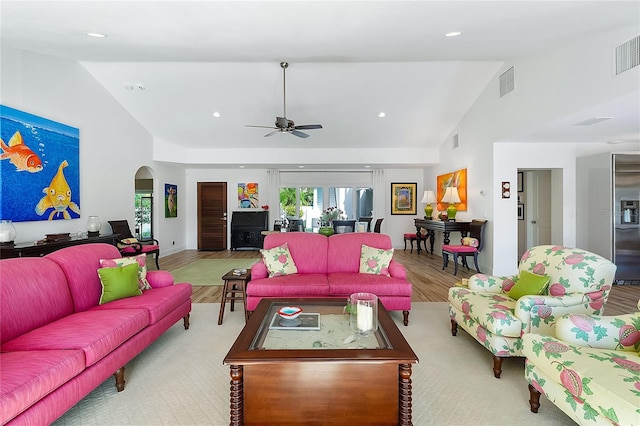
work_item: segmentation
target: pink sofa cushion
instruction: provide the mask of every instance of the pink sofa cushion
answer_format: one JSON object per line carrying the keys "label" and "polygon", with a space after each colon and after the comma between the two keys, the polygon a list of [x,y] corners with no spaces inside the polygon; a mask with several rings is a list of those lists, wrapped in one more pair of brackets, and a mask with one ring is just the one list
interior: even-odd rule
{"label": "pink sofa cushion", "polygon": [[358,272],[360,268],[360,258],[362,245],[384,249],[392,249],[391,239],[388,235],[375,233],[346,233],[344,234],[335,234],[328,238],[328,251],[327,270],[329,273],[336,272]]}
{"label": "pink sofa cushion", "polygon": [[100,267],[100,259],[109,259],[119,257],[119,252],[116,247],[109,244],[99,243],[95,243],[69,247],[54,252],[44,257],[58,264],[65,274],[73,300],[75,312],[81,312],[97,305],[102,291],[102,287],[97,272]]}
{"label": "pink sofa cushion", "polygon": [[299,274],[322,274],[327,272],[327,250],[328,238],[323,235],[313,233],[297,232],[289,233],[278,233],[267,235],[264,241],[264,249],[269,249],[280,246],[286,242]]}
{"label": "pink sofa cushion", "polygon": [[17,259],[8,259],[0,261],[0,344],[7,342],[23,334],[73,313],[73,301],[63,272],[57,264],[45,258],[19,258]]}
{"label": "pink sofa cushion", "polygon": [[120,309],[116,310],[90,311],[73,314],[41,327],[4,344],[0,348],[2,352],[42,350],[78,349],[84,351],[86,366],[92,365],[119,346],[124,342],[149,324],[149,315],[147,311],[142,309]]}
{"label": "pink sofa cushion", "polygon": [[375,294],[379,296],[402,296],[411,297],[412,293],[412,285],[407,280],[381,275],[352,273],[338,272],[328,274],[328,279],[330,291],[330,296],[348,296],[357,292],[367,292]]}
{"label": "pink sofa cushion", "polygon": [[0,423],[4,424],[59,387],[80,373],[84,368],[85,364],[84,353],[79,350],[54,350],[50,351],[23,351],[0,353],[0,362],[2,374],[0,380]]}
{"label": "pink sofa cushion", "polygon": [[167,287],[144,291],[142,297],[134,297],[118,300],[102,305],[94,307],[89,311],[125,309],[142,309],[148,311],[148,316],[149,324],[155,324],[186,301],[190,299],[192,292],[192,288],[191,284],[182,283]]}
{"label": "pink sofa cushion", "polygon": [[266,297],[286,297],[309,296],[327,296],[329,293],[329,286],[326,274],[295,274],[254,280],[252,279],[247,287],[247,294]]}

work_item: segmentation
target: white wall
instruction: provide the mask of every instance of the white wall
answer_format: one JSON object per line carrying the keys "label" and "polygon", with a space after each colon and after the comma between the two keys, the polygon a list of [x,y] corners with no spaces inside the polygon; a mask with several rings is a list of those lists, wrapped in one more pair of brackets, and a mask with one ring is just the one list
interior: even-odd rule
{"label": "white wall", "polygon": [[[179,167],[152,162],[153,147],[151,135],[134,120],[91,75],[77,62],[10,48],[2,46],[1,63],[0,104],[78,128],[80,133],[80,201],[81,215],[79,219],[15,223],[18,242],[32,242],[44,238],[45,234],[86,231],[86,223],[89,215],[98,215],[103,225],[101,233],[111,232],[106,220],[127,219],[133,227],[134,215],[135,172],[142,166],[148,166],[154,173],[154,188],[158,195],[163,193],[165,180],[180,185],[184,184],[184,176]],[[171,246],[171,241],[176,240],[176,245],[185,245],[180,219],[164,219],[163,198],[156,195],[154,202],[156,228],[154,234],[160,240],[163,256]]]}
{"label": "white wall", "polygon": [[[576,228],[575,224],[576,198],[575,158],[583,149],[579,144],[555,144],[517,143],[519,135],[589,108],[640,90],[640,66],[614,77],[613,72],[613,53],[615,46],[637,35],[637,28],[630,27],[593,35],[557,47],[534,56],[506,62],[441,147],[440,164],[425,170],[425,185],[435,185],[436,175],[468,167],[469,212],[457,215],[460,219],[489,218],[485,236],[485,249],[480,257],[481,268],[490,270],[484,265],[492,265],[494,274],[509,274],[517,271],[517,235],[516,198],[501,200],[500,181],[516,182],[518,168],[562,169],[563,214],[562,219],[563,245],[576,245]],[[515,90],[499,99],[498,75],[515,65]],[[460,138],[460,147],[452,150],[451,141],[456,133]],[[485,196],[479,195],[481,191],[487,191]]]}

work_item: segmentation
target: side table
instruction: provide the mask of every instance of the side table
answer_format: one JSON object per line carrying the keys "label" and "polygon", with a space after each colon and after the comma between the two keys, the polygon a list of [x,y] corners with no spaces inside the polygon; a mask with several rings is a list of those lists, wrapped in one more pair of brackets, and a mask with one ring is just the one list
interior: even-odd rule
{"label": "side table", "polygon": [[230,301],[230,311],[234,311],[235,300],[242,301],[244,305],[244,309],[245,323],[248,319],[246,303],[246,285],[251,277],[251,273],[250,269],[245,272],[240,274],[234,274],[235,270],[231,270],[224,275],[223,276],[224,284],[222,294],[220,310],[218,320],[218,325],[222,324],[225,307],[227,301]]}

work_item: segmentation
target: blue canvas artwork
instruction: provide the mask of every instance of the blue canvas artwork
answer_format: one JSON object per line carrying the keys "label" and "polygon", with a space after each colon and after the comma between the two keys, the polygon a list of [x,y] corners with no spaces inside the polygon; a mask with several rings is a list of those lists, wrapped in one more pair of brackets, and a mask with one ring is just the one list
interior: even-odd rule
{"label": "blue canvas artwork", "polygon": [[80,218],[79,129],[2,105],[0,105],[0,218],[16,222],[48,220],[65,220]]}

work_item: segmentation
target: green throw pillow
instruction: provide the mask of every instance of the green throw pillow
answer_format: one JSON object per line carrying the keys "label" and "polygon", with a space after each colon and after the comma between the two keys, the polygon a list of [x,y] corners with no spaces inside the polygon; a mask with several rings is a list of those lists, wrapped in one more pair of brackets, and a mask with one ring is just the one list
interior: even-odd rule
{"label": "green throw pillow", "polygon": [[101,305],[111,301],[143,294],[138,287],[138,267],[137,262],[126,266],[120,267],[99,268],[98,272],[102,286],[102,292],[99,303]]}
{"label": "green throw pillow", "polygon": [[524,270],[520,272],[518,281],[515,284],[507,293],[509,297],[516,300],[525,295],[538,295],[543,293],[549,284],[550,278],[545,275],[538,275]]}

